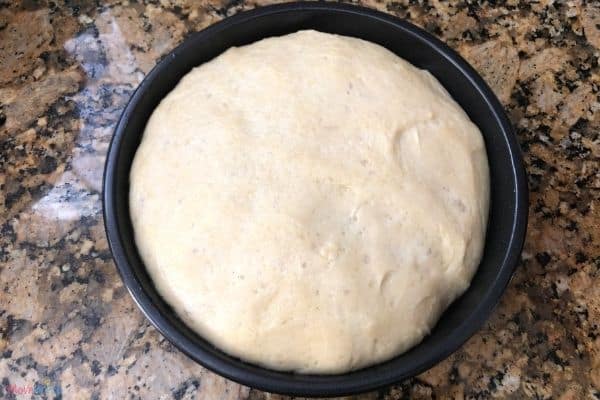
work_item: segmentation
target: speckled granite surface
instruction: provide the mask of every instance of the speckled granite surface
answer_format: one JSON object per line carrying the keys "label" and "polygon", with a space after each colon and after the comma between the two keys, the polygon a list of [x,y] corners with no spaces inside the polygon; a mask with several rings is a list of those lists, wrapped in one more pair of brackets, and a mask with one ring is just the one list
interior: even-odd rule
{"label": "speckled granite surface", "polygon": [[[0,10],[0,398],[96,398],[253,399],[280,398],[234,384],[199,367],[170,345],[145,321],[120,282],[110,256],[103,229],[100,196],[103,161],[114,126],[130,94],[156,61],[190,33],[235,12],[264,4],[250,0],[165,0],[144,2],[26,1],[19,3],[2,0]],[[409,19],[443,39],[474,64],[498,94],[515,125],[525,156],[531,188],[530,223],[522,263],[501,303],[483,329],[451,357],[421,376],[383,391],[362,395],[366,399],[478,398],[600,399],[600,105],[599,100],[600,2],[542,0],[534,2],[512,0],[460,1],[416,0],[393,2],[366,0],[360,3]]]}

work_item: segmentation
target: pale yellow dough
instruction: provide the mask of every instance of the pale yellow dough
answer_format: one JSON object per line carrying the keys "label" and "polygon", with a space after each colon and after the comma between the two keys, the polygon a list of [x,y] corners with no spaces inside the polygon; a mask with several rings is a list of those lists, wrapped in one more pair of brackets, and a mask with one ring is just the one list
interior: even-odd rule
{"label": "pale yellow dough", "polygon": [[155,110],[147,126],[131,170],[130,206],[137,246],[158,290],[184,321],[214,345],[239,358],[275,369],[317,373],[340,373],[386,360],[414,346],[429,332],[445,308],[468,287],[482,254],[488,209],[489,185],[487,159],[481,133],[435,79],[380,46],[357,39],[308,30],[232,49],[187,74]]}

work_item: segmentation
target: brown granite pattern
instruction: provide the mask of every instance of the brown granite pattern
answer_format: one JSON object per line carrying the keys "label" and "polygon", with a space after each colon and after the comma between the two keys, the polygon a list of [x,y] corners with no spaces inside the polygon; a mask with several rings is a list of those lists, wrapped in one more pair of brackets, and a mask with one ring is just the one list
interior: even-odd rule
{"label": "brown granite pattern", "polygon": [[[124,289],[112,263],[102,225],[100,196],[103,161],[112,131],[122,109],[137,84],[160,57],[188,34],[237,11],[265,4],[270,0],[214,0],[106,1],[67,0],[10,2],[0,0],[0,398],[51,398],[280,399],[233,383],[200,368],[165,341],[143,318]],[[367,399],[485,399],[489,398],[576,399],[600,399],[600,104],[599,100],[600,4],[591,0],[497,0],[477,1],[405,0],[399,1],[359,0],[362,4],[411,20],[446,41],[475,66],[500,96],[516,128],[528,168],[531,196],[529,231],[520,267],[499,306],[483,329],[447,360],[422,375],[385,390],[359,397]]]}

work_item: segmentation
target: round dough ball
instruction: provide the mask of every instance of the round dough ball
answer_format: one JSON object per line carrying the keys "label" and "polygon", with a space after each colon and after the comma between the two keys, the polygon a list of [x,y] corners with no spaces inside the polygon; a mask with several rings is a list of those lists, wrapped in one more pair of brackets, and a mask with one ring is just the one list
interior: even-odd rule
{"label": "round dough ball", "polygon": [[216,346],[236,357],[274,369],[313,373],[340,373],[389,359],[423,340],[446,307],[467,288],[482,255],[488,210],[489,184],[487,160],[481,133],[435,78],[380,46],[359,39],[310,31],[268,39],[230,50],[191,71],[159,105],[149,120],[131,170],[130,206],[137,247],[159,292],[187,324]]}

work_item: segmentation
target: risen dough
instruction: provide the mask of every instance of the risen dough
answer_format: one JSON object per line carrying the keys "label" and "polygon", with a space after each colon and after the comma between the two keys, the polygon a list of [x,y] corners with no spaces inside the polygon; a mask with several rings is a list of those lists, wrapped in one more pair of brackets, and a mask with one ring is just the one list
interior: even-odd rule
{"label": "risen dough", "polygon": [[235,356],[270,368],[315,373],[339,373],[385,360],[414,346],[428,333],[444,309],[467,288],[482,254],[488,207],[488,166],[481,133],[431,74],[418,69],[378,45],[352,38],[307,30],[233,49],[189,72],[155,110],[147,126],[131,171],[130,205],[137,246],[157,288],[182,319],[213,344]]}

